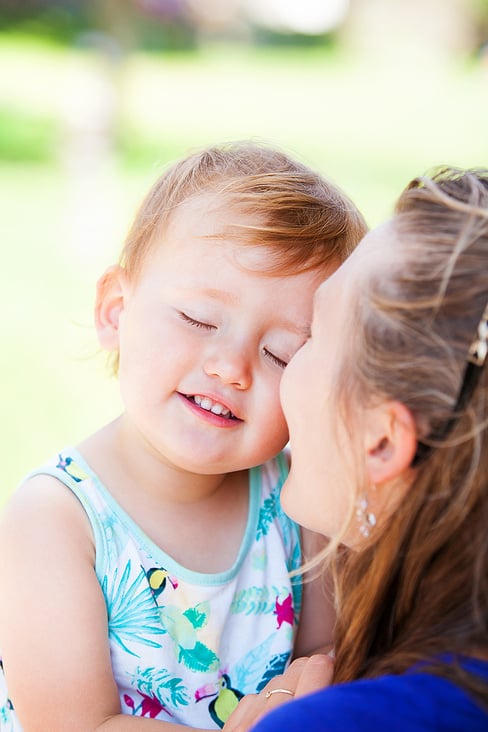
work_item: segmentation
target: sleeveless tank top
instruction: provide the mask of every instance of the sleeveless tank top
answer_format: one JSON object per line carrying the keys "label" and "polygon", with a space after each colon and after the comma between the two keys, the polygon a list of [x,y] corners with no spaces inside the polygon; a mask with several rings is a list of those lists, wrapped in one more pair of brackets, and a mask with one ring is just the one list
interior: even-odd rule
{"label": "sleeveless tank top", "polygon": [[[289,578],[289,572],[301,565],[300,528],[282,512],[279,499],[281,488],[288,471],[285,454],[249,470],[249,504],[247,524],[238,555],[232,567],[224,572],[209,574],[192,571],[182,566],[147,537],[117,503],[76,450],[69,448],[57,455],[54,460],[31,474],[47,474],[56,478],[75,494],[86,512],[94,534],[96,549],[96,574],[106,602],[111,660],[123,713],[209,729],[221,728],[241,697],[246,694],[259,692],[271,677],[283,672],[290,657],[301,604],[302,585],[299,578]],[[11,704],[0,666],[0,732],[22,732]]]}

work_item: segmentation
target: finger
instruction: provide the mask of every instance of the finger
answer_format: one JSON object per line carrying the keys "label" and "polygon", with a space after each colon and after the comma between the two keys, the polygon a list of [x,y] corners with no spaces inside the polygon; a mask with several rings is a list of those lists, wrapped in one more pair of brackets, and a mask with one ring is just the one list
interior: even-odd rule
{"label": "finger", "polygon": [[331,684],[333,676],[334,664],[333,660],[327,655],[317,654],[305,660],[305,664],[302,665],[300,674],[295,689],[295,696],[297,697],[305,695],[326,687]]}
{"label": "finger", "polygon": [[279,688],[284,688],[289,690],[295,692],[299,680],[305,666],[310,659],[307,657],[301,657],[292,661],[290,665],[283,674],[277,676],[270,680],[263,691]]}

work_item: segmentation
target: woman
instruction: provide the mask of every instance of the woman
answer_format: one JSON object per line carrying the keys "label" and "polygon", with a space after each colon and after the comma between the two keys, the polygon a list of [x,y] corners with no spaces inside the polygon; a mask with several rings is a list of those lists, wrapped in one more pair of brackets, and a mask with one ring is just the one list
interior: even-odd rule
{"label": "woman", "polygon": [[297,661],[283,676],[273,679],[261,694],[245,698],[224,728],[230,732],[249,729],[257,719],[256,732],[403,730],[460,730],[472,732],[488,728],[488,365],[488,171],[448,170],[412,182],[398,201],[394,218],[368,234],[343,267],[318,290],[311,338],[287,367],[282,383],[282,400],[290,431],[293,466],[282,493],[283,509],[298,522],[330,538],[326,556],[334,571],[338,621],[335,633],[335,663],[322,656]]}

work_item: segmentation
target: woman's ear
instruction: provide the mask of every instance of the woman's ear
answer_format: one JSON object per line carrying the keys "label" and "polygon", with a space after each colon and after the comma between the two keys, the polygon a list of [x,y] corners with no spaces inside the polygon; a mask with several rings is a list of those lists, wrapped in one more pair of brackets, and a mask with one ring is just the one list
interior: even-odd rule
{"label": "woman's ear", "polygon": [[124,307],[126,277],[124,269],[117,264],[108,268],[97,282],[95,309],[95,325],[100,345],[103,349],[116,352],[119,348],[119,320]]}
{"label": "woman's ear", "polygon": [[377,486],[397,478],[409,468],[414,457],[417,446],[416,426],[411,412],[405,405],[397,401],[388,401],[368,411],[366,429],[366,450],[367,472],[370,483]]}

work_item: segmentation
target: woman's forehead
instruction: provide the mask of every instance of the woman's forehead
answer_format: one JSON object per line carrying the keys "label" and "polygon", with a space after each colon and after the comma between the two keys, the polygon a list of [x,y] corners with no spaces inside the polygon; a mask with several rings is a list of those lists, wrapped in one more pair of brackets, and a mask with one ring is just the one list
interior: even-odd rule
{"label": "woman's forehead", "polygon": [[[369,278],[378,274],[379,270],[387,269],[387,262],[391,260],[393,251],[392,242],[397,239],[392,220],[384,223],[367,233],[361,242],[353,252],[329,279],[322,283],[318,289],[316,296],[316,306],[320,307],[327,303],[333,303],[335,307],[342,307],[359,292]],[[388,276],[386,271],[384,276]]]}
{"label": "woman's forehead", "polygon": [[358,246],[351,255],[350,260],[354,257],[361,260],[363,264],[366,259],[369,261],[376,255],[385,257],[387,251],[391,251],[393,242],[397,241],[397,235],[393,219],[390,219],[370,230],[363,238]]}

